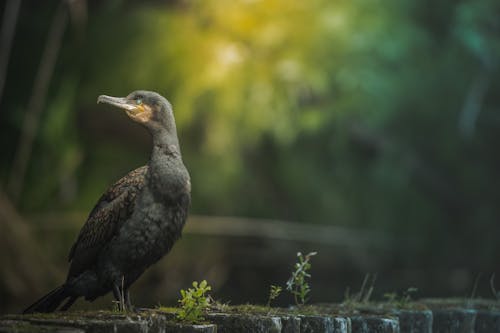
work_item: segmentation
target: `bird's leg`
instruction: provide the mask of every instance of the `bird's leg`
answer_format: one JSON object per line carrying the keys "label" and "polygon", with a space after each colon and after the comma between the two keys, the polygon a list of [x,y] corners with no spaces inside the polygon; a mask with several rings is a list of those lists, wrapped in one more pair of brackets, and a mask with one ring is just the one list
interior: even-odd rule
{"label": "bird's leg", "polygon": [[128,288],[124,290],[125,300],[125,304],[128,310],[132,312],[136,312],[138,310],[132,305],[130,297],[130,293],[128,289]]}
{"label": "bird's leg", "polygon": [[117,303],[118,303],[119,311],[125,311],[125,301],[123,295],[123,291],[118,284],[114,283],[113,286],[113,294]]}

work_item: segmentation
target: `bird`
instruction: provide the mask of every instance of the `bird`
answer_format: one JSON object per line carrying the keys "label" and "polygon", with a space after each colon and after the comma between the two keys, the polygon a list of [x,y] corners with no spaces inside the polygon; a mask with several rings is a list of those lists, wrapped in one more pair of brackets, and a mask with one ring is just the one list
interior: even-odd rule
{"label": "bird", "polygon": [[147,164],[132,171],[112,185],[100,198],[90,213],[68,254],[70,265],[66,281],[25,309],[23,313],[45,313],[68,310],[78,298],[82,297],[89,302],[112,291],[120,310],[134,310],[130,297],[129,288],[147,269],[169,252],[174,244],[180,237],[187,218],[191,200],[191,185],[189,172],[183,163],[172,106],[167,99],[155,92],[140,90],[131,93],[125,97],[99,96],[97,102],[111,105],[124,111],[131,120],[144,126],[152,136],[152,151]]}

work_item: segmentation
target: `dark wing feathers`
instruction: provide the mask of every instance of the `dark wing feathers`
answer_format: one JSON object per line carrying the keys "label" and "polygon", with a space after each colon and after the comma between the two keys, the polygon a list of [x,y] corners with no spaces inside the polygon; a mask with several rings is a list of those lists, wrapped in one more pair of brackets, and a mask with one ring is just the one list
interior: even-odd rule
{"label": "dark wing feathers", "polygon": [[120,179],[115,183],[102,195],[97,203],[89,214],[89,218],[93,216],[94,213],[114,200],[118,197],[122,195],[122,193],[128,190],[133,189],[140,190],[144,183],[144,178],[148,168],[147,164],[134,170],[130,172],[125,176]]}
{"label": "dark wing feathers", "polygon": [[146,175],[148,168],[146,165],[132,171],[112,185],[101,197],[89,215],[86,222],[82,228],[76,241],[72,247],[69,254],[69,260],[71,263],[68,278],[78,275],[91,267],[103,246],[110,240],[119,228],[121,224],[132,214],[135,204],[135,198],[144,185]]}

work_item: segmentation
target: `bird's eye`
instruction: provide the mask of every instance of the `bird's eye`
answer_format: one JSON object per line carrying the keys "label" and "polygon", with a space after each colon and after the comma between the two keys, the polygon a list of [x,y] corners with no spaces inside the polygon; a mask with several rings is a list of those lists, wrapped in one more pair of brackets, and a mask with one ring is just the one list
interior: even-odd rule
{"label": "bird's eye", "polygon": [[137,105],[141,105],[142,103],[142,98],[136,98],[136,100],[135,100]]}

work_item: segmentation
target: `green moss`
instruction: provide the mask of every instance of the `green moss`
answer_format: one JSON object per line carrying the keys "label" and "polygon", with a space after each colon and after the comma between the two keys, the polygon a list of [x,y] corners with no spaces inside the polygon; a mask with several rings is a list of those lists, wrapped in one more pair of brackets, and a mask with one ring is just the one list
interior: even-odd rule
{"label": "green moss", "polygon": [[30,318],[41,319],[58,319],[67,317],[67,314],[63,314],[55,312],[53,313],[36,313],[24,315],[22,317],[26,318],[26,317]]}
{"label": "green moss", "polygon": [[160,306],[153,310],[150,310],[152,314],[160,314],[166,316],[167,322],[178,325],[196,325],[211,324],[204,318],[199,319],[201,320],[182,320],[177,317],[177,315],[180,309],[175,307],[172,307]]}
{"label": "green moss", "polygon": [[295,308],[289,310],[288,313],[292,314],[301,315],[320,315],[328,313],[330,314],[333,312],[337,312],[330,309],[332,308],[328,309],[326,307],[322,307],[313,305],[305,305],[307,306],[293,307]]}
{"label": "green moss", "polygon": [[242,305],[225,306],[223,311],[216,310],[211,312],[222,312],[230,314],[253,315],[268,315],[272,316],[287,315],[317,315],[326,313],[320,307],[309,305],[291,308],[268,307],[263,305],[245,304],[240,304]]}
{"label": "green moss", "polygon": [[113,311],[84,311],[70,312],[40,313],[25,315],[9,315],[0,317],[0,330],[4,327],[13,329],[8,331],[22,332],[58,332],[60,327],[73,327],[82,328],[93,327],[93,325],[120,324],[129,323],[130,320],[141,322],[157,318],[161,318],[161,324],[166,320],[167,326],[175,328],[187,326],[194,324],[210,324],[206,321],[192,322],[179,322],[175,317],[176,308],[161,307],[157,309],[147,309],[138,313],[117,313]]}
{"label": "green moss", "polygon": [[476,299],[460,298],[451,298],[441,299],[435,298],[437,299],[425,299],[420,301],[428,307],[433,308],[444,308],[442,309],[451,308],[457,308],[491,310],[500,310],[500,302],[496,300],[488,299],[474,298]]}
{"label": "green moss", "polygon": [[243,305],[228,306],[226,310],[226,312],[230,313],[249,314],[267,314],[271,311],[275,311],[278,309],[260,305],[246,304],[241,304]]}
{"label": "green moss", "polygon": [[169,320],[171,320],[174,322],[182,322],[178,319],[177,314],[179,310],[179,309],[175,307],[170,307],[160,306],[154,310],[158,315],[158,313],[164,316]]}
{"label": "green moss", "polygon": [[175,315],[178,311],[178,308],[174,307],[170,307],[160,306],[156,309],[159,311],[164,313],[173,314]]}
{"label": "green moss", "polygon": [[30,323],[24,322],[9,322],[8,324],[4,326],[0,326],[0,328],[8,328],[8,330],[17,332],[22,333],[40,332],[44,332],[48,331],[41,327],[31,325]]}

